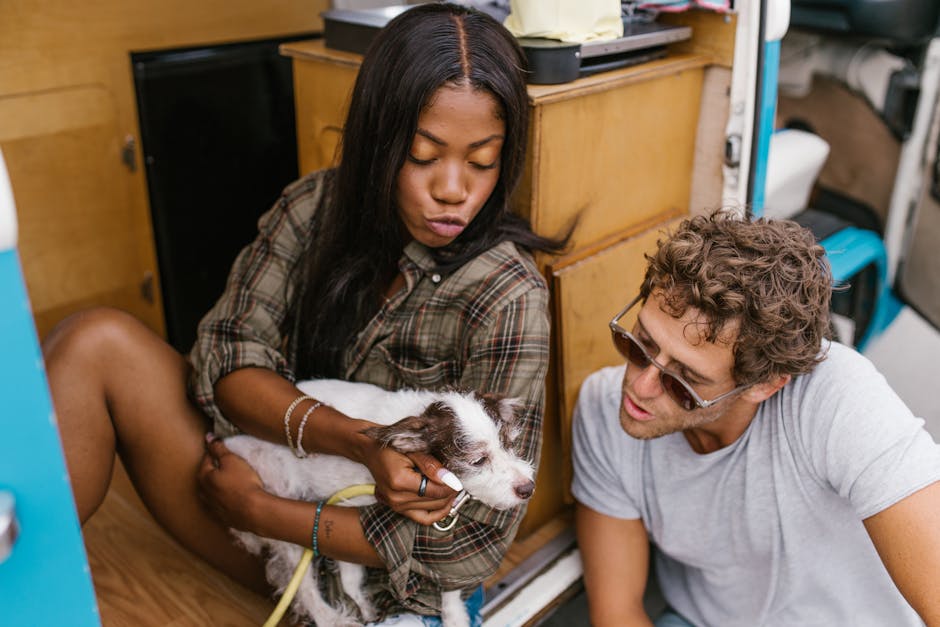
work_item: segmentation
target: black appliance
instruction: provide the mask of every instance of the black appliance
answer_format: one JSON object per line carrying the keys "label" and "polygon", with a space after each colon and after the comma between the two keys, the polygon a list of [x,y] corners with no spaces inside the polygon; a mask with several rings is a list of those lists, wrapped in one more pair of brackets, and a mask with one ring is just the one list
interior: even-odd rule
{"label": "black appliance", "polygon": [[863,37],[894,45],[915,45],[924,43],[936,34],[940,12],[940,3],[936,0],[792,0],[790,22],[793,26]]}
{"label": "black appliance", "polygon": [[151,211],[160,274],[168,340],[177,350],[188,351],[194,341],[197,323],[222,293],[229,269],[239,250],[254,238],[258,217],[273,205],[283,187],[298,176],[291,60],[278,54],[279,43],[317,36],[310,33],[284,38],[181,49],[140,52],[131,54]]}
{"label": "black appliance", "polygon": [[[624,34],[617,39],[582,43],[573,43],[541,38],[519,38],[519,43],[526,56],[529,69],[528,82],[535,84],[560,84],[600,72],[642,63],[665,56],[667,44],[688,40],[691,36],[691,27],[665,24],[648,20],[634,21],[624,18]],[[377,32],[395,17],[411,8],[415,5],[393,5],[372,9],[331,9],[323,12],[325,43],[327,47],[360,54],[365,53]],[[480,8],[502,21],[505,16],[493,14],[496,9],[484,5]]]}

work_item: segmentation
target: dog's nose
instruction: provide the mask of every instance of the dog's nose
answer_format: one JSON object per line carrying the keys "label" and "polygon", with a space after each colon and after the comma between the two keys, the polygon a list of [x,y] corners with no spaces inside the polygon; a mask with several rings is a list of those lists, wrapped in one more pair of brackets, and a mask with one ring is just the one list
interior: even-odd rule
{"label": "dog's nose", "polygon": [[532,496],[535,486],[534,482],[530,480],[515,485],[514,490],[517,496],[522,499],[527,499]]}

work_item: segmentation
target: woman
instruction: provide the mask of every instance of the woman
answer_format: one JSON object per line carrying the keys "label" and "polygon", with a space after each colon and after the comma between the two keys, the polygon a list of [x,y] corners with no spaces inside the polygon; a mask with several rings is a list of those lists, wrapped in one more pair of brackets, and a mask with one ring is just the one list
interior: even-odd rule
{"label": "woman", "polygon": [[86,521],[105,497],[115,450],[120,453],[134,484],[157,520],[186,547],[244,584],[263,590],[262,570],[256,560],[231,543],[228,526],[309,546],[316,513],[314,504],[279,499],[268,494],[247,464],[214,439],[203,449],[208,416],[217,435],[242,432],[305,450],[341,455],[367,465],[376,479],[378,504],[364,508],[323,507],[318,522],[318,550],[323,556],[370,565],[370,590],[383,613],[437,614],[440,587],[472,589],[496,569],[524,512],[494,512],[473,501],[461,509],[460,523],[445,536],[427,526],[447,515],[455,494],[444,482],[439,462],[427,456],[406,457],[381,447],[360,432],[369,425],[302,396],[292,382],[309,377],[335,377],[393,388],[460,386],[520,397],[526,408],[520,451],[537,463],[549,333],[547,289],[527,250],[558,251],[564,242],[536,236],[525,221],[509,212],[507,201],[523,170],[527,117],[523,55],[511,35],[487,15],[458,6],[433,4],[410,8],[381,31],[365,57],[352,96],[338,169],[313,173],[292,184],[259,223],[259,237],[238,255],[223,296],[203,320],[189,363],[136,321],[120,312],[99,310],[69,318],[49,336],[44,352],[80,517]]}

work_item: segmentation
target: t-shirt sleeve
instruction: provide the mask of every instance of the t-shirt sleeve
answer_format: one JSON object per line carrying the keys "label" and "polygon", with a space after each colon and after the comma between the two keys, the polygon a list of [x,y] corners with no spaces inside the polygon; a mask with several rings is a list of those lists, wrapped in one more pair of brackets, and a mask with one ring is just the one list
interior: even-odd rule
{"label": "t-shirt sleeve", "polygon": [[924,428],[924,421],[914,415],[867,359],[840,345],[833,345],[826,361],[818,367],[819,373],[798,400],[800,415],[809,418],[801,421],[801,434],[812,465],[819,477],[850,503],[860,518],[864,519],[878,513],[933,482],[940,480],[940,448]]}
{"label": "t-shirt sleeve", "polygon": [[619,420],[620,386],[624,368],[604,368],[589,376],[582,385],[573,418],[572,449],[573,472],[572,493],[578,502],[601,514],[622,519],[641,519],[641,513],[631,487],[638,481],[636,455],[639,443],[622,431]]}

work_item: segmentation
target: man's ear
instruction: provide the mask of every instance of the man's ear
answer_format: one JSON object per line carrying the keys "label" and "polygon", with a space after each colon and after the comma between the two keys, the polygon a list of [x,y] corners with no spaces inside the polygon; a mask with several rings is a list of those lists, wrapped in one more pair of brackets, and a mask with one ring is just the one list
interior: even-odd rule
{"label": "man's ear", "polygon": [[745,390],[743,396],[749,401],[758,404],[770,398],[791,380],[791,375],[787,374],[785,375],[778,375],[767,381],[756,384]]}

